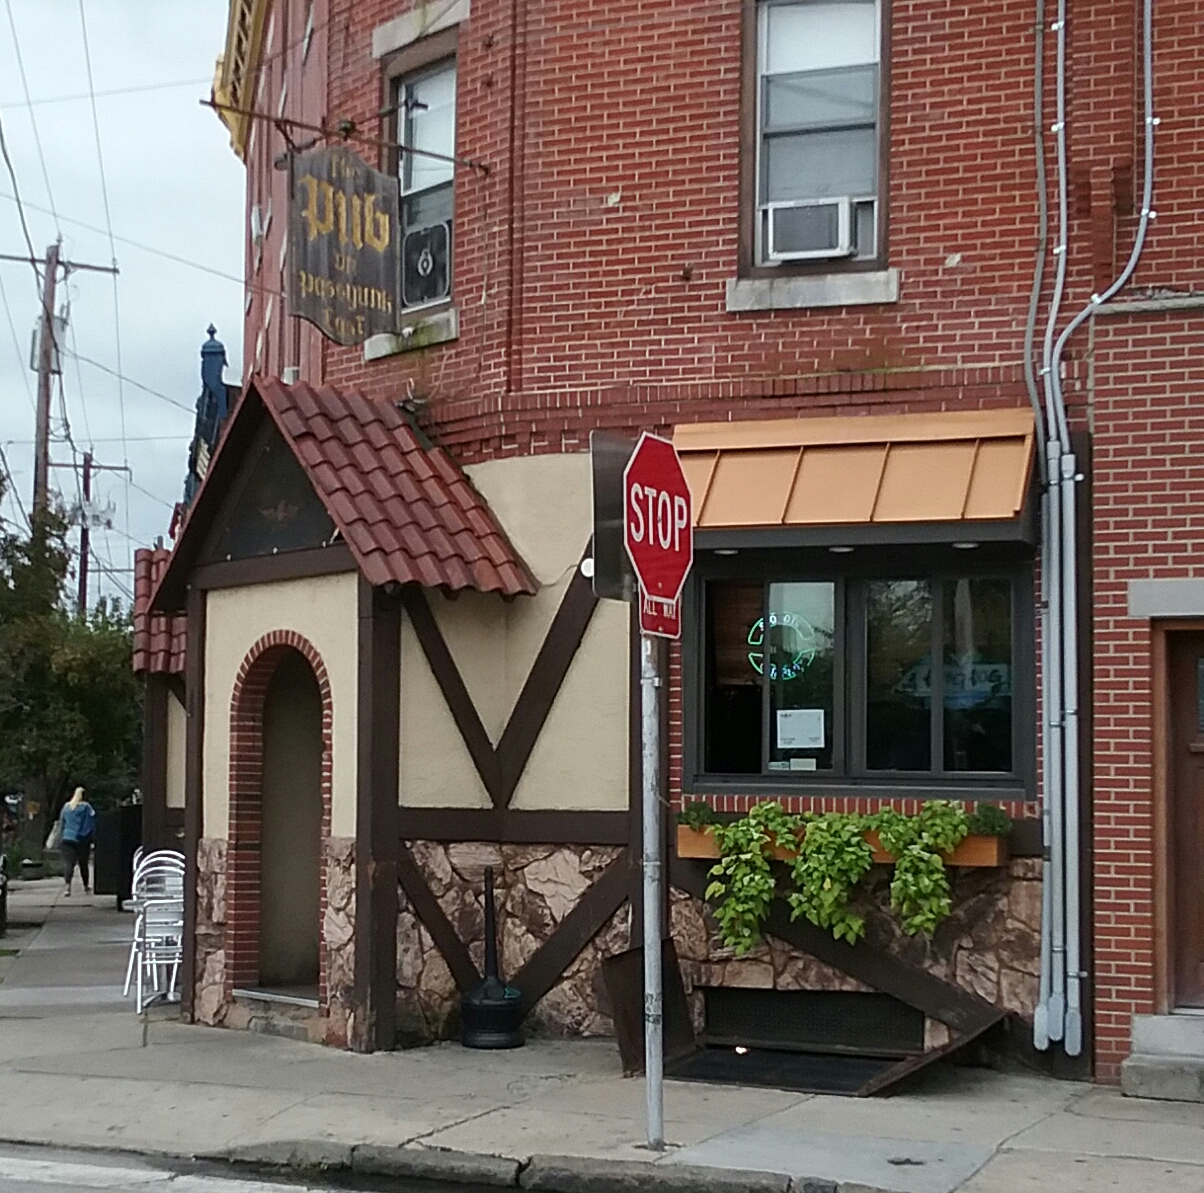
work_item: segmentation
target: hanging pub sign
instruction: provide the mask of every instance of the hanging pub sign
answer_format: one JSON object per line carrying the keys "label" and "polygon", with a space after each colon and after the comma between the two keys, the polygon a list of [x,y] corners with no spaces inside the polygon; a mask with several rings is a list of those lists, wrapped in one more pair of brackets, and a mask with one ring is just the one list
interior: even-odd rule
{"label": "hanging pub sign", "polygon": [[399,185],[396,177],[376,171],[355,154],[340,146],[306,152],[294,158],[290,208],[290,260],[288,292],[291,313],[315,324],[328,338],[342,345],[360,344],[373,335],[396,331],[399,267]]}

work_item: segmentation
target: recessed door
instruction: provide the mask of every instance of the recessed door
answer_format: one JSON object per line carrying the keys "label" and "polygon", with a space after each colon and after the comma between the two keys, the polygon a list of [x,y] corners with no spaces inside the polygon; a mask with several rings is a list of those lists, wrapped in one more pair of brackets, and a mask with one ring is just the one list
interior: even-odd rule
{"label": "recessed door", "polygon": [[322,809],[321,792],[321,744],[322,712],[320,691],[309,663],[298,653],[290,653],[280,662],[271,679],[264,706],[263,723],[262,825],[260,895],[260,985],[266,987],[317,988],[319,973],[319,877]]}
{"label": "recessed door", "polygon": [[1170,875],[1171,970],[1174,1006],[1204,1008],[1204,633],[1178,633],[1169,637],[1169,661],[1171,742]]}

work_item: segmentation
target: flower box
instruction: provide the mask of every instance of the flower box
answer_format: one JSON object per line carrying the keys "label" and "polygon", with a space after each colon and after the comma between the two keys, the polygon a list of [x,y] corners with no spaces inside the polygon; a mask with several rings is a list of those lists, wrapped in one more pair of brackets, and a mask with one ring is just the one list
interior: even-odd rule
{"label": "flower box", "polygon": [[[960,867],[1001,867],[1009,861],[1008,843],[1006,837],[970,835],[966,837],[946,859],[947,864]],[[719,857],[718,847],[708,829],[696,830],[683,825],[677,825],[677,855],[682,858],[715,859]],[[869,831],[866,838],[874,850],[874,862],[888,864],[893,862],[893,857],[882,848],[876,832]],[[795,853],[787,848],[779,847],[774,849],[773,856],[779,860],[790,860]]]}

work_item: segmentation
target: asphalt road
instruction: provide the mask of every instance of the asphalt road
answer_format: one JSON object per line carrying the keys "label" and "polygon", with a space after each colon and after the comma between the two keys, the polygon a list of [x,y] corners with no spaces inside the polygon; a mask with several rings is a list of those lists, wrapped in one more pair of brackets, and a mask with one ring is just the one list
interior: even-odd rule
{"label": "asphalt road", "polygon": [[238,1179],[210,1173],[182,1172],[131,1157],[109,1157],[39,1148],[29,1149],[0,1146],[0,1193],[130,1193],[302,1193],[335,1188],[325,1185],[286,1184],[250,1179]]}

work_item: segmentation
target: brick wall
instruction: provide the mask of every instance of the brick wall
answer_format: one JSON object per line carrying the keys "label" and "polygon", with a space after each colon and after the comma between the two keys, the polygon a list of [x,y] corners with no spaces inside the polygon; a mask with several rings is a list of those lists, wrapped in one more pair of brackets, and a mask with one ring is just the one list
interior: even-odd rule
{"label": "brick wall", "polygon": [[[322,345],[309,330],[285,330],[278,298],[260,367],[271,372],[301,362],[308,377],[359,386],[381,399],[415,395],[431,430],[465,462],[514,453],[584,450],[591,427],[663,427],[694,420],[1024,404],[1022,337],[1036,238],[1035,166],[1032,149],[1033,0],[894,0],[890,7],[889,261],[903,276],[898,304],[733,316],[724,311],[725,283],[736,274],[741,0],[475,0],[459,44],[458,152],[490,164],[489,174],[459,169],[456,199],[458,342],[365,365],[360,351]],[[1149,627],[1124,617],[1124,587],[1129,577],[1193,574],[1200,565],[1204,523],[1197,464],[1204,428],[1194,409],[1204,387],[1198,314],[1101,318],[1074,338],[1066,359],[1074,426],[1094,432],[1096,977],[1099,1075],[1112,1079],[1127,1048],[1129,1014],[1152,1006]],[[1141,136],[1137,0],[1070,0],[1068,87],[1071,200],[1068,311],[1078,310],[1127,257],[1137,223]],[[1199,251],[1204,211],[1198,128],[1203,127],[1198,5],[1190,0],[1160,0],[1156,7],[1157,218],[1134,288],[1204,289]],[[294,70],[286,111],[352,118],[369,134],[381,136],[381,75],[370,54],[372,27],[408,9],[408,0],[319,0],[309,59],[298,60],[304,0],[279,0],[273,66],[260,107],[274,111],[282,79]],[[272,189],[275,213],[284,211],[284,175],[270,165],[285,143],[264,124],[248,190]],[[249,370],[269,295],[254,290],[245,339]],[[277,269],[282,219],[274,219],[260,269]],[[1053,122],[1053,35],[1047,31],[1046,127]]]}

